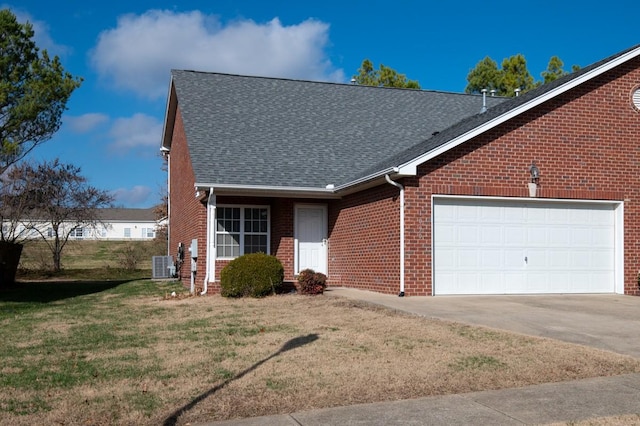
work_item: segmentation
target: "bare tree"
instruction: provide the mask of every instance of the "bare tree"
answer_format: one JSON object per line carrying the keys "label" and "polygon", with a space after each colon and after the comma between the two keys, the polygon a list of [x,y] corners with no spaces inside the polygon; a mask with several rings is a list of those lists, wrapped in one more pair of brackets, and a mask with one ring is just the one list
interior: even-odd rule
{"label": "bare tree", "polygon": [[24,181],[17,179],[17,169],[11,168],[0,176],[0,242],[16,244],[20,244],[26,241],[29,235],[31,225],[30,220],[31,207]]}
{"label": "bare tree", "polygon": [[24,199],[29,211],[28,230],[37,234],[45,241],[52,254],[54,272],[61,271],[61,256],[63,249],[71,236],[86,228],[94,228],[100,223],[99,208],[110,206],[113,200],[111,195],[88,184],[86,178],[80,175],[81,169],[75,165],[61,163],[57,158],[50,162],[46,162],[36,165],[25,163],[18,165],[12,173],[12,182],[15,188],[21,189],[17,194]]}

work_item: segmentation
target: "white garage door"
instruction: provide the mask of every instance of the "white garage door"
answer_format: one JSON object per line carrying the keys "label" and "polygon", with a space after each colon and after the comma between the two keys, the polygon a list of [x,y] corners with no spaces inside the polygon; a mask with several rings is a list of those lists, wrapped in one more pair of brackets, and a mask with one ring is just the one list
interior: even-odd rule
{"label": "white garage door", "polygon": [[615,248],[615,206],[610,204],[478,199],[434,198],[433,238],[434,294],[523,294],[546,293],[614,293]]}

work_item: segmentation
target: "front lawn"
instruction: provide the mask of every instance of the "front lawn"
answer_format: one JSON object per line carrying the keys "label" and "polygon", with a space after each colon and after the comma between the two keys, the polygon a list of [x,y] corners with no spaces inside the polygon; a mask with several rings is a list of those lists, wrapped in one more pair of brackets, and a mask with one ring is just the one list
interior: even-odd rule
{"label": "front lawn", "polygon": [[131,281],[22,283],[14,289],[0,291],[0,424],[131,424],[170,425],[289,412],[342,405],[512,387],[606,375],[640,372],[640,360],[565,343],[416,317],[335,297],[286,295],[257,299],[228,300],[218,296],[189,297],[178,282]]}

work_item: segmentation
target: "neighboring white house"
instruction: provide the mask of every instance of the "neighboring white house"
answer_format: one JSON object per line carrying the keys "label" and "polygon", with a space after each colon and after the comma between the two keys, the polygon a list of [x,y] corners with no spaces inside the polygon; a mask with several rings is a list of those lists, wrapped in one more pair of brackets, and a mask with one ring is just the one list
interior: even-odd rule
{"label": "neighboring white house", "polygon": [[[141,209],[129,208],[105,208],[99,210],[99,222],[94,226],[77,227],[71,230],[70,239],[99,240],[150,240],[155,238],[157,228],[163,225],[165,220],[158,221],[155,217],[154,208]],[[50,225],[44,222],[32,221],[28,223],[25,221],[18,226],[17,233],[25,235],[28,239],[40,238],[38,230],[48,237],[53,237],[53,230]],[[75,224],[62,225],[63,234]]]}
{"label": "neighboring white house", "polygon": [[86,237],[79,236],[76,228],[76,233],[75,238],[87,238],[117,240],[147,240],[155,238],[157,228],[162,225],[161,221],[157,221],[155,215],[154,208],[143,209],[121,208],[109,208],[107,209],[100,209],[100,219],[103,224],[99,224],[96,230],[88,229],[89,235]]}

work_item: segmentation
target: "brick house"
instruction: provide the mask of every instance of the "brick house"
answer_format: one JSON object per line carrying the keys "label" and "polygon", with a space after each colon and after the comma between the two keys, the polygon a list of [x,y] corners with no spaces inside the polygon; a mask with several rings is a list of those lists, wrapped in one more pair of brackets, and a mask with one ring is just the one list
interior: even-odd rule
{"label": "brick house", "polygon": [[614,293],[639,295],[640,236],[640,46],[634,47],[514,98],[371,87],[173,70],[161,149],[169,161],[169,243],[174,255],[184,246],[185,262],[179,276],[194,288],[217,292],[220,271],[233,257],[261,250],[277,256],[284,264],[286,281],[306,267],[327,273],[330,284],[404,295],[567,293]]}

